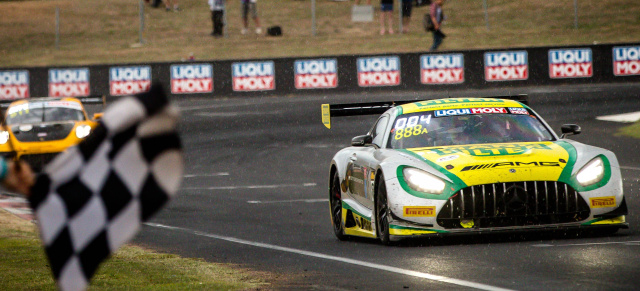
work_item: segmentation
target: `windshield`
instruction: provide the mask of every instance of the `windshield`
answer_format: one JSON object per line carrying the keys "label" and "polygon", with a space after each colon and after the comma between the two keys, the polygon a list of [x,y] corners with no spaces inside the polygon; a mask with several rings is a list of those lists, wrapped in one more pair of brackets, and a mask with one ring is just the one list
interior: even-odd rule
{"label": "windshield", "polygon": [[404,114],[397,117],[391,130],[389,141],[389,147],[395,149],[474,144],[489,143],[524,142],[549,141],[553,140],[553,136],[537,117],[531,112],[525,108],[470,108],[468,109],[442,110]]}
{"label": "windshield", "polygon": [[10,107],[7,111],[6,123],[7,125],[18,124],[25,124],[47,122],[72,121],[80,121],[85,120],[81,105],[75,102],[57,101],[48,101],[46,102],[31,102]]}

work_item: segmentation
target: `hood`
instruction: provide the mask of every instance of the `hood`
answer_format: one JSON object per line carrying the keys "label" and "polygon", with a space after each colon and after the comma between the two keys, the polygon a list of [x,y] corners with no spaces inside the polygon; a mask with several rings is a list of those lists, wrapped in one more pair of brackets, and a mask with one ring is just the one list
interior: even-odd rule
{"label": "hood", "polygon": [[575,160],[575,149],[568,143],[561,141],[551,142],[505,143],[497,144],[481,144],[423,148],[405,149],[409,152],[423,160],[450,178],[453,174],[468,186],[484,184],[525,181],[558,181],[564,175],[570,174]]}

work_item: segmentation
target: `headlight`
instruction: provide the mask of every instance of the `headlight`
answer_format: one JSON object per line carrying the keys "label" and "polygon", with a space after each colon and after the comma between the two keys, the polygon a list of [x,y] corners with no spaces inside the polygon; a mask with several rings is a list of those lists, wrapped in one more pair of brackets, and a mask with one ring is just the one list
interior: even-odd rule
{"label": "headlight", "polygon": [[6,144],[8,142],[9,138],[9,132],[7,131],[0,131],[0,144]]}
{"label": "headlight", "polygon": [[433,194],[441,194],[445,188],[446,185],[444,181],[437,177],[424,171],[413,168],[407,168],[409,167],[403,169],[404,178],[410,188],[416,191]]}
{"label": "headlight", "polygon": [[579,170],[576,176],[577,180],[581,186],[588,186],[594,184],[598,182],[603,178],[604,174],[604,164],[601,158],[597,157],[589,162]]}
{"label": "headlight", "polygon": [[91,131],[91,127],[87,125],[81,125],[76,127],[76,134],[77,138],[81,139],[89,135]]}

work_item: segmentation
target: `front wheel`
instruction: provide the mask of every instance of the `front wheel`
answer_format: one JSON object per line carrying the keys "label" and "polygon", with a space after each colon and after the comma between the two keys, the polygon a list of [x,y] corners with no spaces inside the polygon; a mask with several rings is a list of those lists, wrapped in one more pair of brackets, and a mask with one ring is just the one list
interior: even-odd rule
{"label": "front wheel", "polygon": [[389,212],[386,187],[383,176],[380,176],[376,184],[375,213],[376,217],[376,233],[382,244],[387,245],[391,245],[389,230]]}
{"label": "front wheel", "polygon": [[344,231],[344,225],[342,221],[342,208],[341,193],[339,175],[337,171],[333,175],[331,182],[330,189],[330,202],[332,223],[335,236],[340,240],[345,240],[346,238]]}

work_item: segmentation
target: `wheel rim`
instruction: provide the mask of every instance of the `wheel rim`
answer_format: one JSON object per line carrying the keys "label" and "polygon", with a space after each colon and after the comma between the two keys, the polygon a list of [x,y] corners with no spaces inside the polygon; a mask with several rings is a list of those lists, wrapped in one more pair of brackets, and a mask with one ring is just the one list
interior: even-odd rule
{"label": "wheel rim", "polygon": [[386,190],[382,184],[377,197],[377,205],[378,207],[377,216],[379,224],[379,231],[380,235],[385,235],[388,231],[388,211],[386,194]]}
{"label": "wheel rim", "polygon": [[342,228],[341,224],[342,216],[341,193],[339,183],[339,179],[335,178],[332,185],[331,198],[331,203],[333,222],[334,229],[336,232],[340,232]]}

